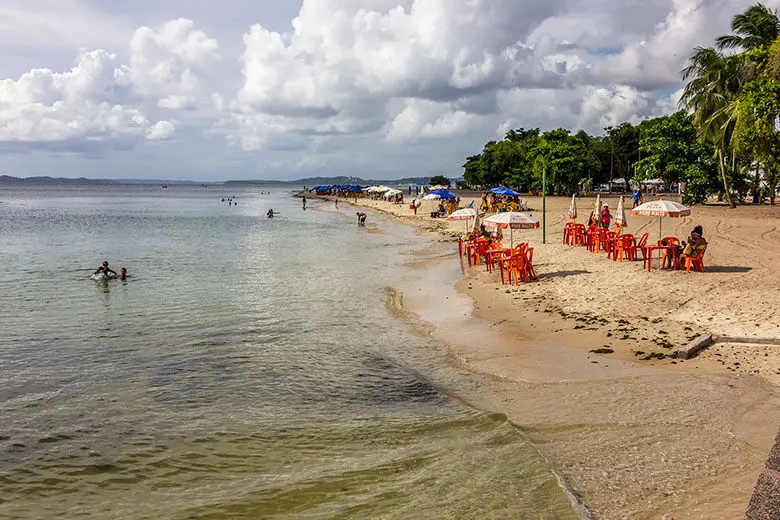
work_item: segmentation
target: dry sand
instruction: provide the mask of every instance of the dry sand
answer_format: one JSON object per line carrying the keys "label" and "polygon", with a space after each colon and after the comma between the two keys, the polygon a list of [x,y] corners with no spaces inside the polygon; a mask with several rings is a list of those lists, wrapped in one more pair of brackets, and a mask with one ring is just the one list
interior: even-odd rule
{"label": "dry sand", "polygon": [[[666,356],[704,331],[719,336],[780,340],[780,207],[742,207],[732,210],[722,206],[695,206],[690,217],[664,220],[664,234],[685,238],[693,225],[700,224],[709,243],[703,274],[642,269],[641,262],[615,262],[581,248],[561,245],[569,199],[547,199],[547,244],[542,244],[542,230],[515,233],[535,248],[534,261],[539,281],[515,287],[501,286],[498,274],[462,264],[462,279],[450,295],[439,282],[420,289],[405,304],[422,319],[436,326],[432,334],[448,344],[455,360],[490,380],[489,391],[468,397],[473,405],[506,413],[554,464],[599,519],[729,519],[742,517],[780,422],[780,346],[718,343],[687,362]],[[416,217],[407,206],[359,199],[357,204],[430,232],[453,236],[463,232],[464,223],[430,219],[426,203]],[[629,216],[626,231],[658,238],[658,220]],[[531,213],[541,219],[541,198],[530,198]],[[580,222],[593,205],[593,199],[579,201]],[[591,353],[597,349],[610,349],[608,354]],[[618,201],[609,200],[613,212]],[[462,193],[464,205],[471,200]]]}

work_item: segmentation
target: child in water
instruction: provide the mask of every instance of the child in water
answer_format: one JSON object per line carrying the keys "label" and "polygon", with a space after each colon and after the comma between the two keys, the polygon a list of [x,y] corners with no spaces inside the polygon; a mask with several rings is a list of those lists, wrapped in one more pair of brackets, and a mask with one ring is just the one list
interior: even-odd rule
{"label": "child in water", "polygon": [[120,277],[122,281],[126,281],[127,275],[127,269],[123,267],[120,270]]}

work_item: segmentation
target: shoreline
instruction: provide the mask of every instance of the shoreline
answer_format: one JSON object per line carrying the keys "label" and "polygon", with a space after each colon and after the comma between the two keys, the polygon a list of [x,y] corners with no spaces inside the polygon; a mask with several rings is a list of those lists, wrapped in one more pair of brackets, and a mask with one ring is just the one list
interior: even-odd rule
{"label": "shoreline", "polygon": [[[724,355],[745,356],[728,352],[730,345],[716,345],[688,362],[666,358],[670,338],[693,337],[706,330],[667,311],[638,318],[575,308],[567,301],[582,298],[582,294],[542,295],[549,290],[555,294],[561,279],[591,272],[584,268],[560,277],[546,276],[556,260],[539,253],[553,249],[553,255],[581,255],[590,261],[597,257],[573,247],[564,252],[552,232],[547,246],[536,244],[540,282],[517,287],[503,286],[482,269],[463,267],[461,278],[442,301],[442,290],[431,288],[430,296],[404,298],[407,310],[432,327],[431,335],[447,344],[452,355],[471,372],[490,378],[495,387],[466,400],[481,409],[499,410],[528,435],[532,443],[548,458],[570,490],[602,518],[728,518],[742,517],[780,422],[777,380],[762,367],[736,370],[723,362]],[[357,206],[392,220],[417,227],[420,232],[452,237],[458,234],[447,222],[397,214],[403,210],[389,203],[358,200]],[[475,346],[464,344],[463,337],[495,336]],[[435,262],[452,265],[443,269],[458,269],[458,260],[439,259]],[[670,277],[676,273],[642,271],[641,275]],[[442,311],[452,295],[462,305]],[[589,352],[609,346],[614,352],[605,355]],[[548,216],[548,228],[564,221]],[[621,453],[632,463],[621,462]],[[459,312],[465,319],[452,320]],[[429,310],[440,309],[438,316]]]}

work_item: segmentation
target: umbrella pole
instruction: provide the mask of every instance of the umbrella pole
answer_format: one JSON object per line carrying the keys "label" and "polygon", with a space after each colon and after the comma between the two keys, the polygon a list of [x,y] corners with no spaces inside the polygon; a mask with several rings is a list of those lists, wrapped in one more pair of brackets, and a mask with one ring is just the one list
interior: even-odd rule
{"label": "umbrella pole", "polygon": [[662,217],[663,219],[662,215],[659,219],[659,241],[663,238],[662,235]]}
{"label": "umbrella pole", "polygon": [[510,230],[510,249],[513,248],[513,230],[511,226],[511,224],[509,228]]}

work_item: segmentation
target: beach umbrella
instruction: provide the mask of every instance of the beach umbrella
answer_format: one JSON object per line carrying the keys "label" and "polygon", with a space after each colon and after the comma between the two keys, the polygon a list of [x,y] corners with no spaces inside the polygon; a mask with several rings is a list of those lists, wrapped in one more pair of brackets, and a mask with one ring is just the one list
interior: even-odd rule
{"label": "beach umbrella", "polygon": [[468,233],[469,221],[478,218],[478,211],[473,208],[464,208],[454,212],[448,216],[447,220],[453,221],[454,220],[463,220],[466,224],[466,233]]}
{"label": "beach umbrella", "polygon": [[513,247],[513,229],[534,229],[540,227],[539,220],[527,214],[516,212],[502,212],[483,219],[483,224],[487,227],[506,229],[510,229],[510,247]]}
{"label": "beach umbrella", "polygon": [[575,220],[577,217],[576,196],[576,194],[573,194],[570,206],[568,213],[568,217],[572,220]]}
{"label": "beach umbrella", "polygon": [[594,220],[598,223],[601,219],[601,213],[602,205],[600,199],[600,194],[598,194],[596,199],[595,206],[593,213]]}
{"label": "beach umbrella", "polygon": [[490,189],[491,192],[497,195],[514,196],[520,196],[521,194],[509,188],[502,186]]}
{"label": "beach umbrella", "polygon": [[620,195],[620,197],[616,214],[615,223],[618,226],[622,228],[627,226],[627,221],[625,212],[624,207],[624,197]]}
{"label": "beach umbrella", "polygon": [[662,221],[663,217],[681,217],[690,215],[691,211],[690,208],[674,201],[662,200],[655,200],[643,204],[633,209],[630,213],[635,216],[644,216],[659,217],[659,239],[663,238],[662,233]]}
{"label": "beach umbrella", "polygon": [[446,189],[437,189],[439,190],[434,190],[429,193],[439,195],[441,199],[449,200],[458,198],[455,194],[450,191]]}

